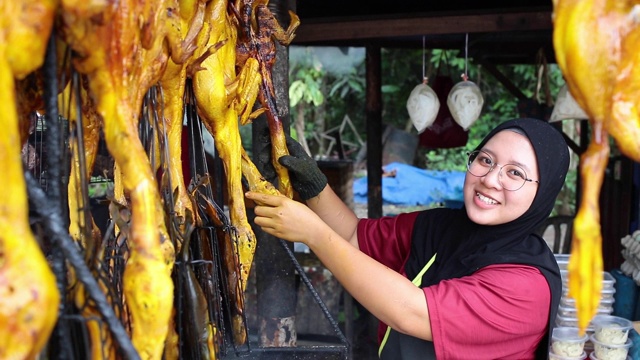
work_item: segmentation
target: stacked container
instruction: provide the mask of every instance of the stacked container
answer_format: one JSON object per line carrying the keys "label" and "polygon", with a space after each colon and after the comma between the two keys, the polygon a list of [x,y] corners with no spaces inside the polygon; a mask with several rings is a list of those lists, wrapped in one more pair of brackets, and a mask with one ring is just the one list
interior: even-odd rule
{"label": "stacked container", "polygon": [[[568,295],[568,270],[569,254],[555,254],[561,273],[562,279],[563,289],[555,325],[562,328],[574,328],[577,334],[578,324],[577,313],[575,304],[575,300]],[[600,316],[616,317],[609,315],[613,313],[614,295],[616,291],[615,286],[615,278],[608,272],[603,272],[603,284],[601,294],[601,300],[594,320]],[[583,347],[586,355],[590,355],[594,349],[594,343],[591,338],[595,331],[593,320],[586,329],[587,339]],[[550,348],[550,358],[552,358],[554,348]],[[620,359],[625,360],[625,358]]]}
{"label": "stacked container", "polygon": [[590,355],[592,360],[627,360],[629,350],[633,344],[633,342],[628,335],[633,326],[632,322],[621,317],[606,315],[597,315],[591,322],[595,332],[589,337],[594,347],[594,351]]}
{"label": "stacked container", "polygon": [[551,347],[549,353],[549,360],[580,360],[584,359],[588,356],[584,350],[585,344],[588,340],[588,336],[585,334],[581,336],[579,334],[578,328],[572,327],[557,327],[553,329],[551,343]]}

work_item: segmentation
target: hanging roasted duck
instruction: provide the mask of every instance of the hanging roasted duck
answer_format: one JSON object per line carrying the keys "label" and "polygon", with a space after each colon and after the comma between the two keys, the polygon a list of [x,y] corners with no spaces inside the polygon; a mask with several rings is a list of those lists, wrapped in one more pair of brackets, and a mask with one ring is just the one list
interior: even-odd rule
{"label": "hanging roasted duck", "polygon": [[640,161],[640,0],[554,0],[554,29],[553,38],[557,61],[571,93],[580,106],[588,115],[591,128],[591,139],[587,150],[581,157],[582,200],[575,219],[569,270],[569,295],[576,300],[579,328],[584,331],[595,314],[601,297],[603,262],[599,207],[599,195],[610,151],[608,133],[612,136],[622,153],[636,161]]}
{"label": "hanging roasted duck", "polygon": [[239,67],[244,67],[248,59],[254,59],[258,61],[261,78],[259,97],[261,103],[266,112],[269,127],[272,149],[271,153],[272,163],[278,177],[278,189],[281,193],[290,198],[294,195],[291,185],[288,170],[278,162],[279,157],[288,155],[288,150],[286,146],[286,137],[277,104],[275,91],[272,80],[272,71],[276,58],[276,41],[285,46],[289,45],[294,37],[294,33],[299,25],[299,19],[294,12],[288,11],[291,18],[289,26],[286,30],[282,28],[268,7],[268,0],[236,0],[236,7],[239,11],[240,25],[242,30],[237,49],[237,63]]}
{"label": "hanging roasted duck", "polygon": [[193,54],[179,63],[169,59],[160,83],[164,100],[164,114],[165,120],[161,126],[160,132],[166,136],[168,141],[169,169],[172,189],[169,190],[176,193],[174,208],[176,218],[180,221],[181,231],[185,229],[186,210],[193,213],[192,203],[189,198],[183,174],[182,161],[182,129],[184,118],[184,103],[183,99],[189,69],[192,65],[197,68],[201,56],[207,52],[205,47],[208,41],[209,33],[209,26],[204,20],[212,15],[205,12],[208,0],[178,0],[179,10],[179,20],[180,28],[175,31],[179,36],[181,41],[194,44],[196,49]]}
{"label": "hanging roasted duck", "polygon": [[[230,309],[232,320],[232,333],[235,344],[240,345],[246,343],[247,332],[243,317],[245,308],[244,299],[240,282],[240,269],[236,251],[237,235],[223,211],[215,202],[206,195],[206,187],[210,185],[210,178],[208,174],[199,179],[192,190],[191,196],[194,203],[202,210],[203,216],[198,216],[198,223],[202,227],[200,231],[204,239],[210,236],[203,227],[213,225],[218,241],[219,251],[214,248],[216,244],[210,240],[207,245],[203,243],[205,256],[211,259],[215,263],[220,260],[224,266],[224,273],[227,286],[227,299],[233,301],[230,305],[234,307]],[[214,294],[214,284],[207,284],[209,293]],[[216,253],[220,253],[220,259],[214,259]]]}
{"label": "hanging roasted duck", "polygon": [[[213,0],[207,5],[213,7],[212,15],[210,19],[211,29],[208,46],[215,46],[219,48],[201,63],[200,68],[193,76],[193,86],[199,112],[205,126],[214,138],[217,151],[222,160],[225,173],[231,224],[237,229],[237,241],[234,251],[238,258],[240,274],[239,278],[241,291],[236,295],[235,303],[240,310],[243,306],[242,296],[246,287],[256,247],[256,239],[247,218],[242,183],[241,156],[242,147],[239,129],[239,119],[245,116],[237,112],[238,103],[246,100],[252,102],[246,107],[250,113],[259,88],[259,78],[256,61],[248,61],[246,66],[240,70],[240,74],[236,75],[235,61],[237,36],[237,19],[228,14],[228,0]],[[241,328],[242,320],[238,318],[233,320],[235,334],[244,334]],[[237,338],[235,343],[244,343],[247,339]]]}
{"label": "hanging roasted duck", "polygon": [[3,105],[2,128],[0,132],[0,162],[2,166],[0,181],[7,190],[0,199],[0,359],[34,359],[46,344],[56,322],[60,296],[57,289],[55,277],[30,228],[26,187],[22,163],[18,113],[16,106],[15,80],[23,79],[42,65],[52,27],[58,1],[52,0],[0,1],[0,101]]}
{"label": "hanging roasted duck", "polygon": [[201,63],[201,70],[196,72],[193,77],[194,92],[197,99],[198,110],[207,129],[216,140],[215,146],[223,162],[229,195],[230,216],[232,224],[237,227],[240,237],[238,246],[240,255],[243,289],[245,288],[255,248],[255,237],[247,221],[243,198],[240,161],[241,143],[238,120],[238,114],[235,109],[235,105],[238,88],[244,87],[238,83],[239,78],[235,72],[235,46],[237,35],[236,25],[227,14],[227,0],[214,0],[208,5],[214,7],[209,45],[213,46],[218,43],[224,44]]}
{"label": "hanging roasted duck", "polygon": [[[69,234],[79,245],[84,252],[85,261],[97,280],[101,289],[107,296],[107,300],[113,300],[109,295],[109,289],[103,264],[103,254],[101,245],[102,235],[89,210],[90,206],[88,202],[88,185],[97,154],[102,121],[92,100],[86,90],[87,83],[86,78],[82,79],[78,76],[59,97],[61,111],[69,121],[72,135],[69,143],[71,155],[71,167],[68,186]],[[89,298],[84,285],[75,279],[75,274],[71,273],[69,281],[75,304],[86,321],[86,325],[90,343],[91,359],[115,359],[116,354],[111,334],[105,322],[99,321],[101,314]],[[78,115],[77,105],[81,109]],[[118,308],[114,306],[114,310],[118,313]]]}
{"label": "hanging roasted duck", "polygon": [[128,238],[130,251],[123,278],[123,288],[131,322],[133,344],[143,358],[161,358],[173,303],[173,284],[170,276],[174,260],[174,248],[167,234],[162,206],[156,179],[138,135],[138,120],[144,93],[161,78],[169,55],[177,64],[189,57],[195,49],[193,45],[178,41],[174,32],[179,23],[177,1],[110,0],[97,3],[80,0],[62,0],[63,37],[78,56],[74,60],[75,68],[88,77],[90,92],[103,119],[105,141],[120,173],[115,179],[122,182],[124,192],[130,197],[131,221]]}

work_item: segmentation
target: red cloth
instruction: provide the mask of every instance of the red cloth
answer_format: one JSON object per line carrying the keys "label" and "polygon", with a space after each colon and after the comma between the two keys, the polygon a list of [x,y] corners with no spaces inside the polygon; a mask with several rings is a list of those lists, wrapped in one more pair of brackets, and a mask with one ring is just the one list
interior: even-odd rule
{"label": "red cloth", "polygon": [[448,95],[453,87],[454,83],[450,76],[437,75],[432,83],[432,88],[438,96],[440,103],[440,107],[437,115],[433,123],[419,135],[419,142],[420,146],[430,149],[441,148],[452,148],[466,146],[468,139],[469,131],[464,129],[455,121],[447,104]]}
{"label": "red cloth", "polygon": [[[535,267],[511,264],[500,264],[482,268],[470,276],[443,281],[436,285],[424,288],[428,306],[437,358],[473,359],[486,358],[533,359],[536,347],[547,331],[550,301],[550,291],[545,278]],[[417,212],[379,219],[361,219],[358,225],[358,238],[361,251],[404,275],[404,264],[411,248],[411,235]],[[380,342],[387,327],[381,323],[378,334]]]}

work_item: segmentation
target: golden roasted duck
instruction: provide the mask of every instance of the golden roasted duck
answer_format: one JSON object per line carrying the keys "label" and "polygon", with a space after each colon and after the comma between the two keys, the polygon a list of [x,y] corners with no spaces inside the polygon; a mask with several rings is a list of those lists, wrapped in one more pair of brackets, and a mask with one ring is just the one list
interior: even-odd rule
{"label": "golden roasted duck", "polygon": [[183,100],[189,67],[200,60],[197,57],[202,51],[207,43],[209,35],[209,27],[205,25],[204,19],[210,15],[205,12],[208,0],[178,0],[179,10],[179,21],[180,27],[176,32],[180,37],[180,41],[195,44],[196,50],[193,54],[180,63],[169,59],[160,83],[164,99],[164,115],[165,119],[161,132],[166,135],[168,141],[169,169],[172,188],[177,189],[174,208],[176,216],[181,222],[181,230],[184,231],[186,211],[193,213],[192,203],[189,198],[184,180],[182,164],[182,134],[184,101]]}
{"label": "golden roasted duck", "polygon": [[175,30],[179,21],[177,0],[109,0],[97,3],[80,0],[62,0],[62,22],[64,38],[77,55],[73,62],[77,69],[88,77],[90,92],[103,119],[105,140],[119,172],[116,181],[122,181],[123,190],[131,199],[131,216],[130,233],[128,238],[130,251],[123,278],[125,299],[130,315],[133,344],[143,358],[161,358],[173,304],[173,283],[170,275],[175,255],[173,245],[169,239],[164,221],[164,214],[156,180],[148,158],[138,136],[137,125],[143,97],[147,90],[161,79],[169,55],[178,64],[195,52],[194,45],[181,42]]}
{"label": "golden roasted duck", "polygon": [[289,177],[288,170],[278,162],[279,158],[288,154],[284,130],[275,99],[276,95],[272,80],[272,70],[275,60],[276,49],[275,40],[285,46],[290,44],[294,37],[294,33],[300,23],[296,13],[289,11],[291,21],[286,31],[281,27],[268,7],[268,0],[248,0],[242,1],[238,0],[236,3],[241,15],[241,28],[243,32],[237,47],[237,63],[239,67],[245,67],[248,60],[253,59],[258,61],[261,78],[259,97],[261,103],[266,112],[270,133],[271,142],[272,164],[278,176],[278,188],[280,192],[289,198],[293,198],[293,191]]}
{"label": "golden roasted duck", "polygon": [[[68,188],[69,226],[69,234],[80,246],[84,250],[85,261],[93,273],[104,293],[108,295],[108,289],[104,279],[106,278],[102,264],[101,242],[102,238],[100,231],[88,209],[90,205],[85,202],[89,199],[83,195],[88,191],[82,184],[88,184],[96,157],[102,124],[102,120],[98,114],[94,104],[86,90],[86,81],[82,84],[72,84],[81,88],[79,92],[70,84],[59,99],[62,103],[61,109],[68,119],[72,128],[78,137],[70,141],[71,165]],[[71,274],[70,284],[75,304],[85,319],[91,348],[91,359],[115,359],[116,353],[108,326],[103,322],[99,321],[101,314],[89,299],[83,284],[74,279],[75,274]],[[79,102],[81,111],[79,120],[75,105]],[[84,169],[81,165],[81,158],[85,158]],[[65,109],[69,104],[73,109]],[[80,93],[80,99],[75,98]],[[82,149],[79,147],[82,140]]]}
{"label": "golden roasted duck", "polygon": [[[207,129],[216,140],[215,145],[224,166],[229,203],[231,224],[236,228],[238,240],[234,250],[238,257],[240,274],[239,278],[241,291],[236,296],[235,303],[237,308],[241,309],[243,305],[242,296],[246,287],[256,247],[256,239],[247,218],[242,183],[241,156],[242,147],[239,129],[239,121],[244,115],[237,112],[241,102],[250,102],[244,108],[250,112],[259,88],[259,78],[256,61],[249,61],[247,65],[240,70],[240,74],[236,76],[236,67],[237,20],[228,14],[228,0],[212,0],[209,4],[213,9],[210,20],[211,28],[208,47],[217,47],[217,50],[202,62],[200,68],[193,76],[193,85],[199,112]],[[233,320],[236,343],[245,343],[241,317]],[[235,283],[228,286],[235,288]]]}
{"label": "golden roasted duck", "polygon": [[640,0],[554,0],[554,10],[553,14],[554,28],[553,39],[557,61],[572,95],[589,116],[591,128],[591,140],[587,151],[581,155],[582,202],[575,219],[572,243],[572,252],[569,265],[569,295],[575,298],[580,330],[584,331],[595,314],[601,297],[603,262],[599,207],[599,195],[609,155],[609,134],[613,137],[622,153],[636,161],[640,161]]}
{"label": "golden roasted duck", "polygon": [[16,106],[15,80],[23,79],[42,65],[52,27],[58,0],[19,0],[0,2],[0,101],[3,105],[2,130],[0,134],[0,162],[3,166],[0,176],[0,180],[5,187],[11,189],[0,198],[0,283],[0,359],[31,359],[36,357],[46,344],[57,319],[60,296],[57,289],[55,278],[30,228],[28,217],[28,202],[21,157],[21,144],[18,114]]}
{"label": "golden roasted duck", "polygon": [[237,80],[235,69],[235,44],[237,37],[236,25],[227,14],[227,0],[214,0],[208,5],[214,7],[209,45],[212,46],[219,42],[224,43],[219,49],[203,61],[201,65],[202,70],[196,72],[193,77],[193,85],[198,104],[198,110],[203,119],[205,125],[216,141],[215,145],[223,162],[226,175],[229,194],[230,215],[232,224],[237,227],[240,234],[239,247],[243,288],[245,288],[255,249],[255,237],[247,221],[243,198],[243,191],[241,181],[241,168],[240,164],[241,142],[238,124],[238,115],[235,110],[234,103],[236,98]]}

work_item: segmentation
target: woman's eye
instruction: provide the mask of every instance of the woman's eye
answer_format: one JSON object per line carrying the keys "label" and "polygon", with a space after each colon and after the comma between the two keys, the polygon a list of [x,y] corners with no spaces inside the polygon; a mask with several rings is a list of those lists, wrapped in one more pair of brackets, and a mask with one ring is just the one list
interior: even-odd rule
{"label": "woman's eye", "polygon": [[524,172],[516,168],[512,168],[508,170],[508,174],[513,177],[523,178],[524,179],[525,177]]}
{"label": "woman's eye", "polygon": [[479,156],[478,158],[480,163],[486,166],[491,166],[493,162],[492,163],[492,159],[486,156]]}

